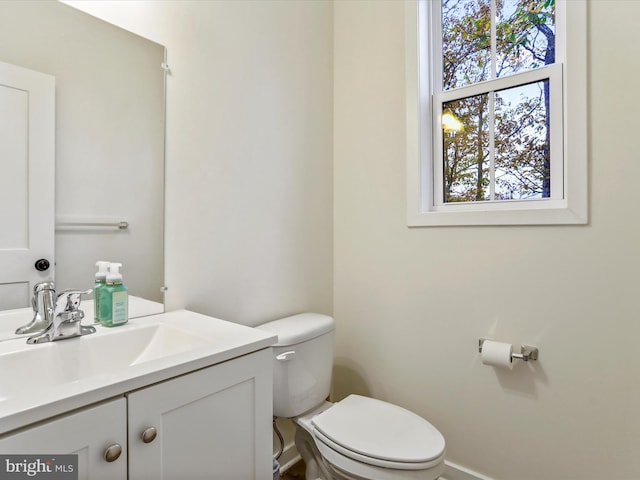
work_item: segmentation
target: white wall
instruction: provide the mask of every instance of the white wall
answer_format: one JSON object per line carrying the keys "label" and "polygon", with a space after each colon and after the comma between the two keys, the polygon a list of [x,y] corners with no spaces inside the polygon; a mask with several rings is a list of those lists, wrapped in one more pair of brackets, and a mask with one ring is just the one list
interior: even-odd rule
{"label": "white wall", "polygon": [[[636,342],[640,332],[639,282],[640,244],[637,185],[640,174],[636,121],[640,104],[634,88],[640,71],[640,47],[636,38],[640,1],[589,1],[589,99],[590,225],[569,227],[406,228],[405,224],[404,33],[403,1],[335,1],[334,167],[335,265],[334,313],[338,325],[335,393],[338,398],[355,389],[408,407],[431,420],[447,438],[449,460],[500,480],[640,479],[640,459],[636,451],[640,441],[640,388]],[[515,343],[531,343],[540,347],[540,361],[502,373],[481,364],[477,352],[477,338],[486,336]]]}
{"label": "white wall", "polygon": [[167,176],[166,249],[167,309],[184,308],[249,325],[304,311],[332,312],[332,4],[325,2],[253,1],[134,1],[72,1],[65,2],[167,46],[170,71],[167,88]]}

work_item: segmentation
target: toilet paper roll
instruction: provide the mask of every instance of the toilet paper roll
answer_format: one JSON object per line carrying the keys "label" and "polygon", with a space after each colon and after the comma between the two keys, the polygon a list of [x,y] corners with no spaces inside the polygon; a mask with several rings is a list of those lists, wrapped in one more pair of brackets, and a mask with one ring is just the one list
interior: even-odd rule
{"label": "toilet paper roll", "polygon": [[483,364],[498,367],[511,369],[513,365],[512,352],[512,345],[507,343],[491,341],[492,340],[485,340],[482,345],[481,359]]}

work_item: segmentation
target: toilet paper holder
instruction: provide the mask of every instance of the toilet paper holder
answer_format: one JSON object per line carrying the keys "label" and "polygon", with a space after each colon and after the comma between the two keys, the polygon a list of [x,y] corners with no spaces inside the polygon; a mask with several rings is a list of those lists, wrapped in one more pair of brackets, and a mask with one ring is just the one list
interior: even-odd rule
{"label": "toilet paper holder", "polygon": [[[511,355],[511,359],[518,359],[523,361],[538,360],[538,348],[534,346],[524,345],[520,345],[520,353],[513,352]],[[481,354],[483,344],[486,339],[481,337],[479,340],[479,351]]]}

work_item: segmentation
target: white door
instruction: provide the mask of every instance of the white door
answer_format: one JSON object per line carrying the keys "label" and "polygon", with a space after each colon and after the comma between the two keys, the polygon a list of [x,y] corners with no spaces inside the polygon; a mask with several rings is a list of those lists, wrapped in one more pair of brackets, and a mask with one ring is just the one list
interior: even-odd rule
{"label": "white door", "polygon": [[55,78],[49,75],[0,62],[0,310],[29,306],[31,292],[35,283],[54,278],[54,243],[55,211],[54,207],[55,157]]}

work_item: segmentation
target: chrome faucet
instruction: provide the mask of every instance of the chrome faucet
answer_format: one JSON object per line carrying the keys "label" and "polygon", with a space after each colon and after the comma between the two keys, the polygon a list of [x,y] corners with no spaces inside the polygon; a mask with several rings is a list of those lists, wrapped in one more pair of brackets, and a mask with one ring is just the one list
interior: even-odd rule
{"label": "chrome faucet", "polygon": [[66,290],[58,294],[56,302],[55,315],[52,322],[42,331],[27,339],[27,344],[34,344],[60,340],[95,333],[95,327],[82,325],[81,321],[84,317],[84,312],[78,308],[81,300],[81,296],[91,293],[91,288],[85,291],[75,290]]}
{"label": "chrome faucet", "polygon": [[42,331],[52,324],[55,315],[56,301],[55,285],[53,281],[38,282],[34,287],[33,296],[31,300],[34,316],[30,323],[17,329],[15,333],[18,335],[35,333]]}

